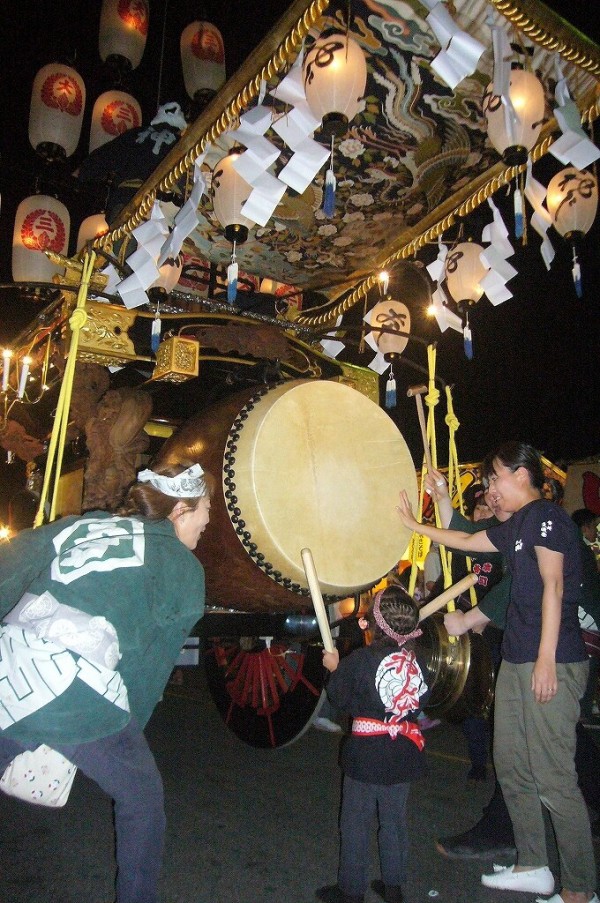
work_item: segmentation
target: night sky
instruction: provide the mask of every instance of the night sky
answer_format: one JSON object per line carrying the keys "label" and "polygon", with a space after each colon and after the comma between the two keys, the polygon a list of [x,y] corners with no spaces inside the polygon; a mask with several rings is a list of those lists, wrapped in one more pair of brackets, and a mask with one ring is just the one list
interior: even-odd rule
{"label": "night sky", "polygon": [[[471,362],[464,357],[461,334],[449,330],[442,335],[435,324],[415,316],[414,326],[421,338],[438,341],[438,372],[443,382],[453,386],[455,411],[461,424],[457,439],[461,461],[478,461],[489,448],[505,437],[528,440],[554,462],[563,464],[600,453],[599,378],[600,318],[600,227],[597,220],[581,249],[584,299],[576,298],[570,274],[570,251],[565,241],[553,233],[556,258],[549,274],[541,261],[538,236],[530,230],[528,247],[519,247],[511,261],[520,274],[508,284],[515,297],[495,308],[484,298],[475,308],[471,317],[475,356]],[[100,3],[51,0],[1,0],[0,27],[4,45],[0,90],[2,110],[1,151],[2,209],[0,219],[0,283],[10,282],[10,245],[16,205],[32,191],[41,167],[28,141],[27,130],[31,84],[35,72],[59,53],[78,52],[74,64],[88,83],[100,84],[101,76],[97,44]],[[182,27],[200,15],[198,4],[189,0],[170,0],[160,92],[157,81],[164,3],[151,0],[151,28],[144,57],[130,87],[149,119],[161,100],[183,100],[178,43]],[[228,75],[232,74],[287,6],[284,0],[254,3],[230,0],[203,4],[207,15],[220,29],[225,41]],[[418,461],[421,454],[414,402],[405,397],[405,387],[418,380],[412,370],[398,368],[398,407],[392,412]],[[39,310],[5,288],[0,292],[0,344],[11,339]],[[72,236],[76,236],[79,220],[88,214],[89,198],[73,194],[69,174],[84,156],[90,121],[84,121],[81,148],[62,173],[72,218]],[[590,36],[589,4],[555,2],[548,4]],[[467,223],[474,238],[492,217],[486,204]],[[446,407],[441,403],[438,424],[440,461],[447,459],[447,436],[443,421]],[[416,362],[426,365],[425,350],[420,345],[409,352]],[[510,229],[510,212],[505,198],[496,196],[496,203],[508,212],[505,220]],[[5,464],[0,464],[0,480],[9,481]],[[561,168],[553,158],[547,168],[550,174]],[[545,182],[541,169],[536,169],[536,177]]]}

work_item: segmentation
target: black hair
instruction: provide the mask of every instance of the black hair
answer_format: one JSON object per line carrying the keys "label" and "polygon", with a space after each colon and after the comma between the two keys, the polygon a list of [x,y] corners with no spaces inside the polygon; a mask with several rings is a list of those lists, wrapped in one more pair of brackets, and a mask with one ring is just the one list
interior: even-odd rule
{"label": "black hair", "polygon": [[559,504],[562,503],[564,496],[564,489],[560,481],[552,478],[549,478],[544,481],[544,487],[547,486],[551,496],[550,500]]}
{"label": "black hair", "polygon": [[481,466],[483,484],[488,483],[491,477],[495,472],[493,462],[498,461],[513,473],[522,466],[528,471],[532,487],[541,492],[545,479],[539,452],[532,446],[522,442],[512,440],[503,442],[494,450],[487,454]]}
{"label": "black hair", "polygon": [[[416,627],[419,620],[419,610],[416,602],[403,587],[396,583],[385,588],[381,593],[379,605],[380,612],[387,625],[395,632],[401,635],[410,634]],[[372,645],[385,646],[397,646],[397,642],[386,634],[377,623],[374,617],[372,606],[368,615],[369,628],[372,633]]]}
{"label": "black hair", "polygon": [[591,523],[597,523],[599,515],[596,514],[588,508],[581,508],[574,511],[571,516],[572,519],[579,529]]}
{"label": "black hair", "polygon": [[479,504],[486,504],[484,498],[483,498],[485,490],[484,484],[481,481],[470,485],[463,494],[463,500],[466,516],[472,517],[476,506]]}

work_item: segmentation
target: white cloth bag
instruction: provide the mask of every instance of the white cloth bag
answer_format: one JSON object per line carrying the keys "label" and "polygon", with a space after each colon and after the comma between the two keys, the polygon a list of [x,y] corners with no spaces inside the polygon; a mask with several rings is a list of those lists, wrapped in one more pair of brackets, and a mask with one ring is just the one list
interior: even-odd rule
{"label": "white cloth bag", "polygon": [[7,767],[0,779],[0,789],[6,794],[23,800],[33,804],[54,807],[63,807],[68,798],[77,768],[61,754],[43,743],[32,751],[27,750],[17,755]]}

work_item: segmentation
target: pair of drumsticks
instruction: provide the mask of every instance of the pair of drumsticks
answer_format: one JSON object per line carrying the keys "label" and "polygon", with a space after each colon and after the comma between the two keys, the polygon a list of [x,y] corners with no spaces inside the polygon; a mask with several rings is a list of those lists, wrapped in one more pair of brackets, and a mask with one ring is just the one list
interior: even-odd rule
{"label": "pair of drumsticks", "polygon": [[[311,550],[305,547],[301,552],[302,560],[320,632],[325,650],[331,652],[335,649],[326,609],[323,600]],[[466,591],[477,582],[478,578],[476,574],[472,573],[466,576],[450,587],[433,600],[422,607],[419,613],[419,623],[423,620],[444,607],[447,603]]]}

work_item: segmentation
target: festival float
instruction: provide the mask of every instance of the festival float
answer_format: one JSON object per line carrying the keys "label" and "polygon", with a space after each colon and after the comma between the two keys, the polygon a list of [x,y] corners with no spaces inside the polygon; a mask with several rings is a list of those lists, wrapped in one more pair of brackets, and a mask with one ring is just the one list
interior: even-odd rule
{"label": "festival float", "polygon": [[[323,638],[314,604],[319,594],[335,634],[402,560],[411,562],[411,587],[426,550],[421,538],[408,536],[396,520],[393,499],[399,487],[406,487],[421,516],[437,517],[424,489],[424,474],[439,463],[436,423],[443,421],[444,463],[458,506],[477,466],[459,461],[460,433],[451,390],[437,364],[437,342],[421,338],[418,325],[428,308],[440,332],[460,332],[467,360],[477,353],[471,314],[484,297],[495,306],[511,298],[512,254],[525,229],[536,231],[547,267],[561,238],[573,242],[573,285],[582,285],[577,248],[594,219],[598,186],[591,166],[599,154],[588,132],[599,111],[600,49],[536,0],[375,3],[296,0],[232,78],[207,90],[198,117],[188,124],[177,104],[163,104],[149,130],[162,158],[147,175],[147,160],[136,169],[134,134],[146,133],[128,99],[119,98],[121,133],[101,139],[80,169],[80,178],[92,178],[107,157],[123,160],[123,178],[114,185],[111,214],[72,258],[54,241],[64,230],[64,213],[36,206],[23,212],[24,251],[39,255],[46,290],[42,311],[3,354],[3,443],[42,463],[36,522],[117,504],[140,466],[184,457],[198,460],[219,479],[209,525],[196,552],[206,569],[207,610],[199,629],[210,690],[228,726],[248,744],[277,747],[289,743],[307,728],[321,700]],[[449,637],[432,614],[425,630],[434,682],[431,709],[450,717],[456,706],[490,707],[492,671],[475,639]],[[48,438],[29,448],[16,412],[37,405],[47,392],[56,402]],[[399,397],[410,398],[412,418],[418,424],[419,454],[413,455],[393,415]],[[549,155],[564,166],[551,202],[535,166]],[[474,240],[464,226],[474,211],[487,211],[486,223]],[[319,588],[311,587],[302,552],[310,549]],[[510,216],[495,203],[499,191],[511,198]],[[60,139],[40,141],[48,151]],[[562,472],[545,462],[554,479]]]}

